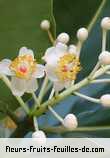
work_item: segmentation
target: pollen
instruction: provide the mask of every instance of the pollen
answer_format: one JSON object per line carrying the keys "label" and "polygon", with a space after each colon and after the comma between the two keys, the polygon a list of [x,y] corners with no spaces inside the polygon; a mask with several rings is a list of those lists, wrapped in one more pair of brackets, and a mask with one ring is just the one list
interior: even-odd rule
{"label": "pollen", "polygon": [[69,53],[65,55],[59,59],[58,64],[58,65],[55,71],[56,71],[58,78],[62,81],[75,80],[78,73],[81,69],[80,62],[79,63],[79,58],[72,54]]}
{"label": "pollen", "polygon": [[36,68],[36,64],[37,64],[35,60],[30,56],[29,55],[25,55],[23,56],[19,56],[13,60],[10,66],[10,69],[15,73],[16,77],[24,79],[29,79],[34,72],[35,72]]}

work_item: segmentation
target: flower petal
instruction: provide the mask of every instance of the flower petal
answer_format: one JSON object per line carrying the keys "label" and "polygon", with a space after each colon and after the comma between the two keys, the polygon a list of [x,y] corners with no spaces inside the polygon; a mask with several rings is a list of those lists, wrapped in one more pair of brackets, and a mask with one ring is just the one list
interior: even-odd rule
{"label": "flower petal", "polygon": [[74,82],[72,81],[65,81],[65,85],[64,83],[65,87],[65,88],[69,88],[70,86],[74,84]]}
{"label": "flower petal", "polygon": [[14,76],[13,76],[11,80],[11,88],[13,95],[18,96],[19,96],[19,97],[23,95],[26,89],[26,83],[27,85],[26,80],[18,78]]}
{"label": "flower petal", "polygon": [[34,54],[32,50],[25,47],[21,47],[23,48],[20,48],[19,52],[19,56],[30,55],[34,58]]}
{"label": "flower petal", "polygon": [[50,65],[47,64],[45,67],[47,77],[52,81],[58,81],[58,78],[55,71],[56,67],[54,67]]}
{"label": "flower petal", "polygon": [[51,47],[47,49],[44,57],[43,58],[47,63],[47,64],[51,65],[56,66],[59,59],[61,57],[67,53],[67,46],[65,44],[61,43],[57,43],[55,47]]}
{"label": "flower petal", "polygon": [[57,64],[58,58],[56,54],[56,48],[55,47],[51,47],[47,49],[45,54],[43,58],[43,60],[45,60],[48,64],[55,65]]}
{"label": "flower petal", "polygon": [[45,67],[43,65],[37,64],[36,66],[36,70],[33,74],[32,76],[35,78],[42,78],[45,74]]}
{"label": "flower petal", "polygon": [[49,57],[48,56],[52,54],[52,53],[55,49],[55,47],[51,47],[47,49],[44,56],[41,58],[45,60]]}
{"label": "flower petal", "polygon": [[63,90],[65,86],[64,83],[65,82],[63,82],[57,81],[59,82],[54,82],[54,90],[58,92],[59,91]]}
{"label": "flower petal", "polygon": [[9,67],[11,63],[11,60],[7,59],[3,59],[0,63],[0,74],[3,74],[11,76],[12,74],[11,69],[10,71]]}
{"label": "flower petal", "polygon": [[56,44],[56,49],[60,52],[62,53],[67,52],[67,47],[68,49],[67,45],[64,44],[60,42]]}
{"label": "flower petal", "polygon": [[68,52],[72,54],[77,55],[77,47],[74,45],[70,45],[68,49]]}
{"label": "flower petal", "polygon": [[67,45],[66,45],[62,43],[57,43],[56,48],[55,52],[56,50],[56,56],[59,58],[65,55],[66,53],[67,55],[68,49]]}
{"label": "flower petal", "polygon": [[31,80],[26,81],[26,91],[27,93],[31,93],[37,90],[38,89],[38,85],[36,79],[34,78],[29,79]]}

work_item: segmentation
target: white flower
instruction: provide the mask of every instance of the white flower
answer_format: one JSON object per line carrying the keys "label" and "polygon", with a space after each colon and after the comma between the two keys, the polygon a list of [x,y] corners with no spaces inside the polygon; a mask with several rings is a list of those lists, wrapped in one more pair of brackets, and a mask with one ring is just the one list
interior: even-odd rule
{"label": "white flower", "polygon": [[46,62],[46,73],[49,79],[54,82],[54,89],[57,91],[59,91],[70,86],[76,78],[77,73],[80,71],[80,65],[79,58],[74,54],[76,53],[72,51],[73,49],[70,50],[70,46],[68,49],[67,45],[66,45],[62,43],[57,43],[56,46],[47,49],[47,50],[43,58]]}
{"label": "white flower", "polygon": [[16,58],[12,61],[8,59],[5,59],[0,62],[0,74],[7,75],[7,76],[11,76],[11,88],[13,95],[18,96],[22,96],[25,92],[30,93],[31,93],[37,89],[38,88],[36,78],[40,78],[44,76],[44,66],[36,63],[35,58],[34,60],[34,55],[32,50],[25,48],[27,47],[23,47],[19,50],[19,54],[17,58]]}

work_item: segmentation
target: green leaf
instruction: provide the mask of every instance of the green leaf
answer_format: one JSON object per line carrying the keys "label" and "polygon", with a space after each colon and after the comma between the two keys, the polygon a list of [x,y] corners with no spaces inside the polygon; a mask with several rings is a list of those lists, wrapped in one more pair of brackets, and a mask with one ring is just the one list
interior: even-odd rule
{"label": "green leaf", "polygon": [[[36,56],[39,62],[41,57],[44,53],[46,49],[50,46],[50,42],[48,38],[47,33],[41,30],[40,27],[40,22],[45,19],[47,19],[51,21],[53,28],[53,35],[55,31],[55,25],[52,8],[53,8],[52,0],[44,0],[46,1],[38,0],[30,0],[32,1],[26,0],[17,0],[19,1],[12,0],[8,1],[4,0],[0,0],[0,21],[1,19],[0,26],[0,60],[5,58],[9,58],[12,59],[18,55],[19,48],[23,46],[26,46],[34,50]],[[11,108],[15,109],[18,105],[17,101],[14,98],[11,93],[5,85],[0,80],[0,90],[1,88],[0,95],[0,100],[9,104],[10,104]],[[0,106],[2,106],[1,102]]]}
{"label": "green leaf", "polygon": [[66,1],[68,0],[63,0],[57,1],[59,0],[54,0],[54,13],[57,26],[57,33],[64,32],[68,32],[72,39],[74,39],[76,35],[76,31],[81,27],[85,27],[88,26],[91,21],[91,20],[94,16],[97,11],[97,10],[101,4],[102,3],[107,0],[92,0],[94,1],[88,0],[83,1],[81,0],[72,0]]}

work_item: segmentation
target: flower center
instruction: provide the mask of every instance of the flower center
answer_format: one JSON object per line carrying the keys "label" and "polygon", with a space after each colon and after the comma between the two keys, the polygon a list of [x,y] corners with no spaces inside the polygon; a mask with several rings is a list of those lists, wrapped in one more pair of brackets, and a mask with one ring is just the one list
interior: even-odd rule
{"label": "flower center", "polygon": [[13,60],[10,66],[10,69],[14,72],[15,72],[16,77],[22,78],[25,79],[29,79],[34,72],[35,72],[36,68],[36,63],[34,59],[28,55],[23,55],[25,56],[19,56]]}
{"label": "flower center", "polygon": [[19,69],[22,73],[26,73],[27,72],[27,68],[25,66],[21,66]]}
{"label": "flower center", "polygon": [[81,69],[79,60],[75,55],[71,54],[67,53],[69,54],[67,54],[60,58],[59,62],[58,60],[58,65],[55,71],[57,74],[58,78],[62,81],[66,81],[71,80],[71,81],[76,79],[76,76],[77,74],[80,70]]}

